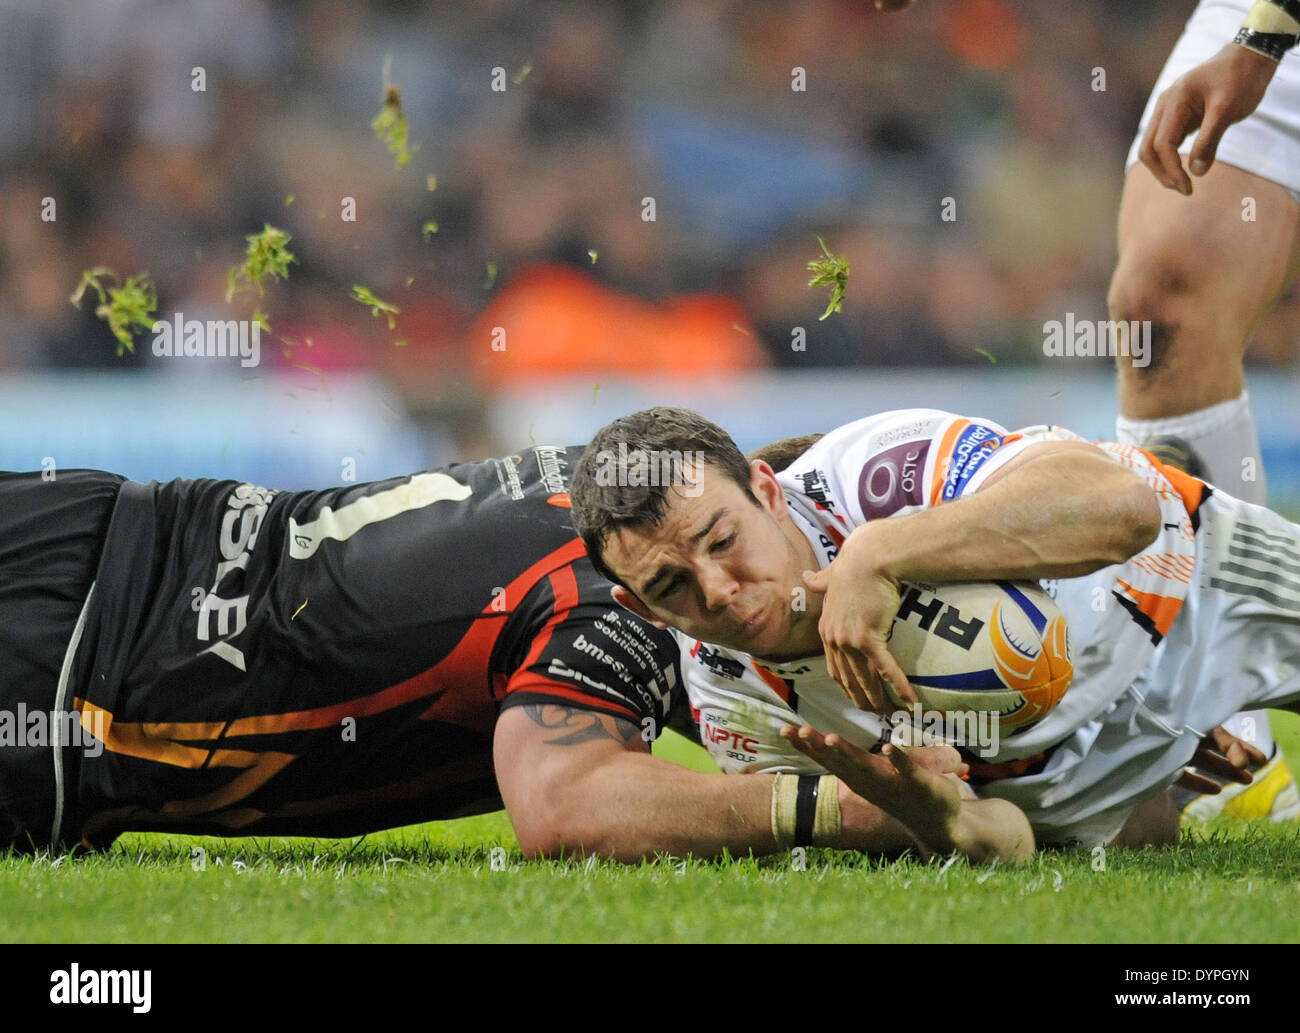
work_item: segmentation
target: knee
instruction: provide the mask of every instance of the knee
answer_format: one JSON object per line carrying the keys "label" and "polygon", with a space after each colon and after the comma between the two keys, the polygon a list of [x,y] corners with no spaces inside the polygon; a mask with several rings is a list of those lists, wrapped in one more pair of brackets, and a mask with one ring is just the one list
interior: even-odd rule
{"label": "knee", "polygon": [[1172,321],[1180,308],[1187,306],[1195,293],[1195,277],[1193,271],[1185,262],[1167,256],[1149,255],[1145,257],[1126,256],[1117,265],[1110,284],[1107,301],[1112,319],[1149,320],[1154,323]]}
{"label": "knee", "polygon": [[1168,369],[1171,357],[1175,355],[1196,323],[1194,311],[1195,279],[1192,270],[1183,263],[1163,260],[1120,262],[1112,279],[1107,298],[1110,320],[1126,324],[1142,334],[1149,350],[1149,358],[1140,366],[1121,360],[1121,371],[1142,377]]}

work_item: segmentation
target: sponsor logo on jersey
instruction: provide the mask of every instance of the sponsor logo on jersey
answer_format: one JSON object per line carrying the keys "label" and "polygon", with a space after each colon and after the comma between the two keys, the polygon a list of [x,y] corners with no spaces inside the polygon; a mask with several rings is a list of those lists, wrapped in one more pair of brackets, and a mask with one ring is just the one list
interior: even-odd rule
{"label": "sponsor logo on jersey", "polygon": [[552,446],[538,446],[534,450],[542,482],[547,491],[554,495],[564,494],[568,490],[562,473],[567,467],[564,448]]}
{"label": "sponsor logo on jersey", "polygon": [[614,691],[605,683],[592,678],[566,664],[558,658],[553,658],[550,662],[547,672],[548,676],[562,678],[595,689],[601,692],[617,696],[623,699],[627,698],[622,694]]}
{"label": "sponsor logo on jersey", "polygon": [[522,483],[516,467],[522,462],[522,457],[517,455],[493,460],[501,487],[502,494],[506,495],[513,501],[521,501],[524,497]]}
{"label": "sponsor logo on jersey", "polygon": [[858,496],[865,518],[869,520],[888,517],[904,507],[921,505],[924,497],[923,473],[930,444],[928,440],[897,445],[871,458],[864,466],[859,478]]}
{"label": "sponsor logo on jersey", "polygon": [[575,649],[591,657],[601,663],[608,665],[621,674],[626,672],[626,665],[612,656],[597,645],[587,640],[583,634],[579,633],[573,643]]}
{"label": "sponsor logo on jersey", "polygon": [[951,456],[947,461],[948,465],[941,498],[945,501],[950,501],[961,494],[975,474],[1002,443],[1004,438],[988,426],[976,423],[965,429],[958,438]]}
{"label": "sponsor logo on jersey", "polygon": [[585,653],[613,667],[626,687],[639,695],[648,710],[653,712],[657,705],[670,699],[672,689],[677,685],[677,673],[674,663],[676,651],[661,652],[662,644],[650,637],[637,619],[622,619],[610,610],[603,617],[592,622],[594,630],[609,639],[610,645],[623,660],[589,642],[580,634],[575,645]]}
{"label": "sponsor logo on jersey", "polygon": [[799,475],[802,485],[802,493],[827,509],[834,509],[834,504],[830,497],[830,488],[825,472],[819,469],[815,469]]}
{"label": "sponsor logo on jersey", "polygon": [[760,741],[744,730],[734,730],[728,727],[727,717],[723,714],[710,711],[698,711],[692,708],[692,712],[699,724],[702,738],[714,751],[725,754],[728,758],[745,763],[755,763]]}
{"label": "sponsor logo on jersey", "polygon": [[710,670],[722,677],[737,680],[741,679],[745,672],[745,667],[740,661],[724,656],[718,651],[698,641],[691,654],[697,661]]}
{"label": "sponsor logo on jersey", "polygon": [[914,439],[924,439],[929,437],[933,428],[938,421],[935,417],[917,421],[899,427],[884,431],[872,437],[867,445],[871,452],[888,447],[896,442]]}
{"label": "sponsor logo on jersey", "polygon": [[751,753],[758,749],[758,740],[742,731],[734,731],[705,720],[704,725],[704,739],[716,745],[721,744],[725,746],[744,750]]}
{"label": "sponsor logo on jersey", "polygon": [[228,640],[243,632],[247,622],[248,594],[244,591],[249,560],[258,539],[261,527],[275,492],[248,484],[241,484],[227,497],[227,510],[222,519],[218,543],[221,560],[217,566],[211,587],[205,595],[198,611],[196,635],[200,642],[209,642],[215,635],[219,639],[206,649],[243,672],[247,669],[243,652]]}

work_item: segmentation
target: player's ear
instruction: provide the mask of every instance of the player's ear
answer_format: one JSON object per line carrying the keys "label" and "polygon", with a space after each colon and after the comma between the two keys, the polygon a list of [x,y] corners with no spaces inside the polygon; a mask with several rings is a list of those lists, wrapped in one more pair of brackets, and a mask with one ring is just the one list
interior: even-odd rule
{"label": "player's ear", "polygon": [[611,590],[611,594],[617,603],[662,630],[667,629],[668,625],[654,615],[652,611],[633,593],[621,585],[614,585]]}
{"label": "player's ear", "polygon": [[750,464],[750,488],[754,495],[766,508],[780,519],[786,515],[786,508],[784,492],[771,466],[763,460],[752,460]]}

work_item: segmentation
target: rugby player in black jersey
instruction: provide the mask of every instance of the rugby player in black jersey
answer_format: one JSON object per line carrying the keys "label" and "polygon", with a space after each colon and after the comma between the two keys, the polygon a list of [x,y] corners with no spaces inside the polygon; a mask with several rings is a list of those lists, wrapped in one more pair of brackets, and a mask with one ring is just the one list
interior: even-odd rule
{"label": "rugby player in black jersey", "polygon": [[[320,491],[276,492],[233,481],[181,480],[146,485],[94,470],[0,475],[0,840],[21,850],[105,846],[127,830],[226,835],[344,835],[506,807],[527,855],[595,852],[629,860],[659,852],[705,856],[812,843],[888,852],[916,843],[906,826],[833,781],[779,788],[770,774],[731,778],[699,774],[650,755],[650,742],[683,705],[673,639],[614,604],[570,523],[567,481],[582,449],[539,447],[508,457]],[[961,763],[946,746],[918,752],[917,778]],[[881,787],[886,796],[907,782],[885,761]],[[966,845],[974,857],[998,855],[975,831]]]}

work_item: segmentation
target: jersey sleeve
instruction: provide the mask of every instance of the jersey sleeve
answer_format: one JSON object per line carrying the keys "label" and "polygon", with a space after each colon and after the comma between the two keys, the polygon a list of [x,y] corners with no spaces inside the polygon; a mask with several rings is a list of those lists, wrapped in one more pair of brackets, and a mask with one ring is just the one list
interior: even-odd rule
{"label": "jersey sleeve", "polygon": [[844,505],[850,525],[929,508],[977,491],[988,476],[1035,442],[988,419],[966,417],[938,410],[912,409],[883,413],[850,423],[824,436],[781,475],[786,484],[819,502],[819,493]]}
{"label": "jersey sleeve", "polygon": [[662,732],[678,681],[677,648],[671,636],[618,607],[587,604],[574,607],[551,621],[534,640],[521,666],[508,678],[501,708],[523,704],[551,703],[597,711],[632,722],[656,737]]}

